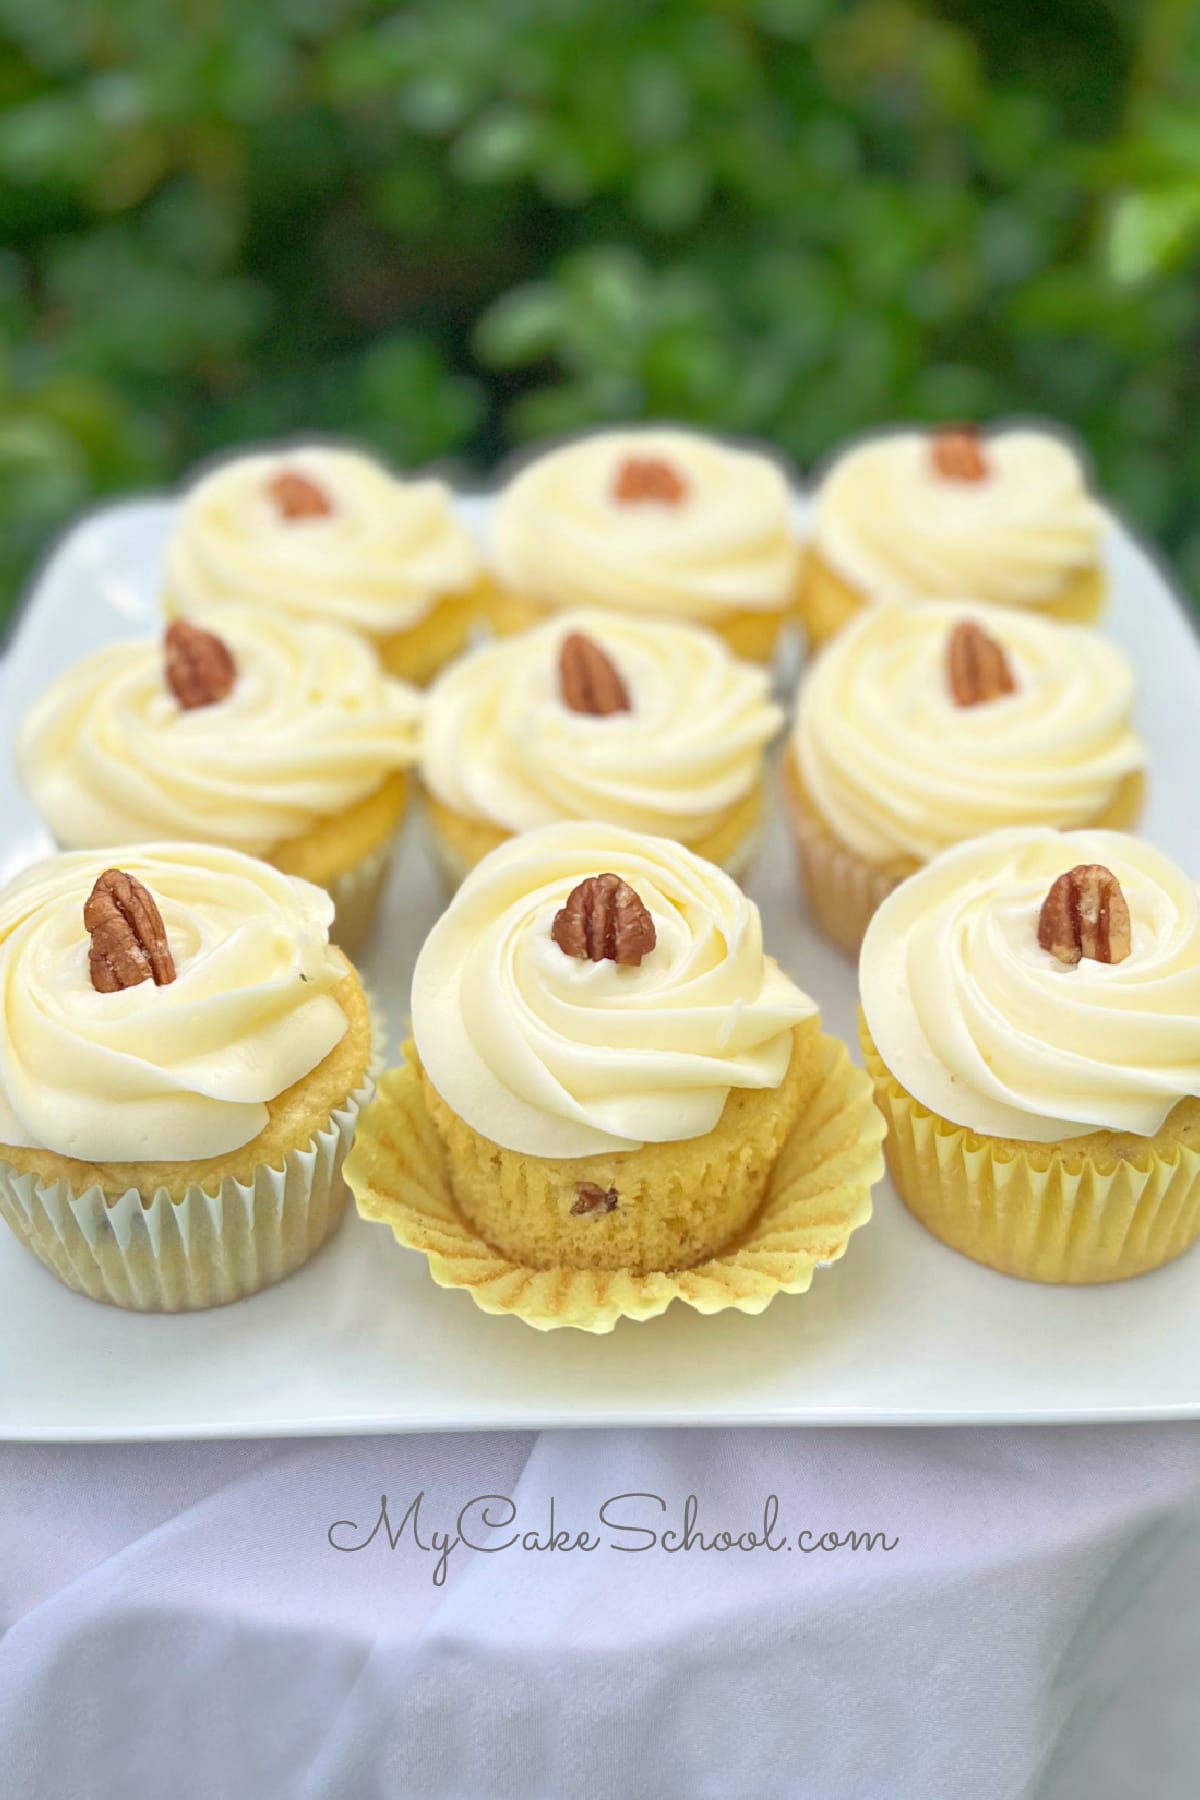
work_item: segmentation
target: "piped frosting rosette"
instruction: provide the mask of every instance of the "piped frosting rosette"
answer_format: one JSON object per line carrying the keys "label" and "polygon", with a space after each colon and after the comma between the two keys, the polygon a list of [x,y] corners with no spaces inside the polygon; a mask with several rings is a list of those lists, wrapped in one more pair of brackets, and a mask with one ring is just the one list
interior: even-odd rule
{"label": "piped frosting rosette", "polygon": [[[402,481],[369,456],[345,448],[311,445],[238,456],[218,465],[189,490],[167,552],[166,581],[170,610],[192,618],[214,603],[229,601],[253,604],[300,617],[332,620],[378,638],[418,625],[441,597],[465,593],[477,579],[478,559],[469,533],[453,513],[447,488],[436,480]],[[279,477],[300,477],[322,501],[291,512],[278,496]]]}
{"label": "piped frosting rosette", "polygon": [[[781,613],[794,597],[798,563],[789,491],[781,471],[766,457],[683,429],[647,428],[593,433],[538,456],[520,471],[497,501],[491,530],[491,557],[497,575],[508,589],[547,608],[596,607],[712,623],[733,612]],[[631,502],[621,498],[621,471],[632,460],[668,470],[674,485],[660,499],[649,493]]]}
{"label": "piped frosting rosette", "polygon": [[72,848],[100,847],[176,836],[264,855],[353,806],[417,759],[424,704],[415,689],[384,673],[369,643],[340,627],[230,605],[214,621],[233,658],[235,677],[230,691],[214,703],[182,708],[165,680],[163,644],[157,640],[118,643],[96,651],[55,681],[34,705],[22,728],[18,751],[19,771],[39,811],[60,844]]}
{"label": "piped frosting rosette", "polygon": [[[815,1017],[815,1005],[764,955],[758,911],[722,872],[673,843],[589,823],[544,828],[507,843],[477,867],[430,935],[413,976],[414,1045],[403,1068],[387,1075],[364,1121],[346,1174],[364,1216],[388,1223],[400,1244],[423,1251],[439,1284],[466,1287],[484,1311],[514,1312],[541,1330],[562,1325],[607,1332],[619,1317],[650,1318],[678,1297],[701,1311],[760,1311],[776,1293],[805,1291],[816,1264],[840,1257],[851,1232],[869,1216],[869,1192],[879,1172],[881,1127],[865,1079],[834,1040],[821,1040],[821,1067],[799,1121],[784,1143],[765,1202],[752,1226],[722,1255],[689,1269],[637,1275],[623,1268],[533,1267],[497,1252],[457,1206],[422,1090],[422,1073],[456,1117],[488,1143],[534,1158],[568,1160],[677,1144],[679,1160],[720,1121],[732,1092],[779,1087],[789,1069],[795,1027]],[[654,922],[655,946],[636,968],[564,955],[551,934],[555,919],[574,888],[603,868],[632,886]]]}
{"label": "piped frosting rosette", "polygon": [[[175,1310],[231,1300],[289,1272],[310,1255],[342,1216],[340,1167],[368,1087],[369,1041],[365,999],[345,959],[329,945],[330,900],[324,892],[232,851],[158,844],[120,853],[120,867],[151,895],[173,965],[171,977],[99,992],[92,977],[85,902],[110,862],[91,852],[56,857],[25,872],[0,897],[0,1210],[17,1235],[70,1285],[99,1299],[146,1310]],[[347,1057],[345,1086],[329,1092],[297,1140],[275,1105],[318,1070],[330,1069],[349,1032],[363,1053]]]}
{"label": "piped frosting rosette", "polygon": [[[763,669],[735,660],[719,637],[697,627],[625,617],[611,612],[571,612],[529,632],[481,647],[444,672],[431,691],[421,773],[434,798],[460,814],[516,833],[563,819],[594,819],[695,844],[717,829],[728,812],[753,794],[762,779],[764,751],[782,720]],[[560,674],[561,646],[574,633],[589,639],[610,660],[626,690],[628,707],[603,717],[564,705]]]}
{"label": "piped frosting rosette", "polygon": [[[884,605],[862,614],[818,659],[802,688],[791,742],[803,786],[840,842],[871,863],[885,864],[906,856],[921,862],[963,839],[1015,824],[1069,827],[1101,819],[1124,783],[1145,769],[1146,750],[1132,727],[1135,677],[1123,654],[1098,634],[1007,609],[958,601]],[[966,622],[976,624],[1002,650],[1013,688],[980,704],[960,704],[947,677],[947,651],[953,633]]]}
{"label": "piped frosting rosette", "polygon": [[1105,513],[1088,492],[1084,468],[1071,446],[1047,432],[1006,428],[979,439],[987,473],[981,479],[946,479],[933,460],[929,433],[908,430],[879,435],[841,454],[820,487],[813,518],[813,543],[833,568],[871,599],[922,598],[968,594],[1014,606],[1039,604],[1099,558]]}
{"label": "piped frosting rosette", "polygon": [[[1200,889],[1156,848],[1120,833],[1013,830],[949,850],[899,887],[881,906],[863,940],[861,977],[866,1056],[889,1124],[889,1157],[906,1202],[939,1236],[985,1261],[1037,1280],[1108,1280],[1154,1266],[1193,1241],[1200,1219]],[[1039,942],[1039,914],[1055,881],[1074,868],[1099,869],[1118,883],[1129,913],[1129,952],[1112,962],[1085,955],[1066,963]]]}

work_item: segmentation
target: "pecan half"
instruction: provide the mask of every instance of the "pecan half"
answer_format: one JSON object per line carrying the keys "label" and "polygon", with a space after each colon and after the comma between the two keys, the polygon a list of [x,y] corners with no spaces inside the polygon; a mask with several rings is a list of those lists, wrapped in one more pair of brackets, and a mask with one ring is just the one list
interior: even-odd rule
{"label": "pecan half", "polygon": [[122,870],[110,869],[99,875],[84,906],[84,924],[90,936],[89,971],[93,987],[102,994],[122,990],[152,979],[157,987],[173,983],[177,975],[162,918],[151,894],[137,879]]}
{"label": "pecan half", "polygon": [[280,513],[289,521],[326,516],[333,512],[332,502],[322,487],[309,476],[296,469],[283,468],[268,481],[268,490]]}
{"label": "pecan half", "polygon": [[559,682],[562,701],[569,709],[578,713],[603,716],[631,710],[626,686],[614,663],[594,640],[583,633],[573,632],[564,639],[559,652]]}
{"label": "pecan half", "polygon": [[623,460],[617,471],[613,489],[614,497],[623,504],[633,504],[650,501],[673,506],[683,502],[689,492],[686,478],[669,462],[662,458],[630,456]]}
{"label": "pecan half", "polygon": [[189,710],[213,704],[225,698],[232,691],[236,678],[236,665],[228,647],[220,637],[177,619],[168,625],[164,640],[166,682],[181,708]]}
{"label": "pecan half", "polygon": [[570,1209],[571,1216],[590,1216],[610,1213],[617,1209],[619,1198],[618,1191],[614,1188],[602,1189],[598,1184],[586,1182],[577,1185],[577,1197]]}
{"label": "pecan half", "polygon": [[1059,876],[1049,889],[1039,915],[1038,944],[1066,965],[1075,965],[1084,957],[1110,964],[1122,962],[1132,952],[1130,912],[1118,879],[1106,866],[1080,864]]}
{"label": "pecan half", "polygon": [[945,659],[947,680],[954,702],[961,707],[970,707],[1016,691],[1016,682],[1004,647],[973,621],[963,620],[954,627],[947,638]]}
{"label": "pecan half", "polygon": [[976,427],[962,426],[934,433],[930,445],[932,460],[937,473],[945,479],[963,482],[975,482],[985,479],[989,471]]}
{"label": "pecan half", "polygon": [[634,889],[612,872],[587,878],[575,887],[553,921],[551,936],[566,955],[593,961],[613,960],[620,966],[637,966],[656,946],[656,932],[652,916]]}

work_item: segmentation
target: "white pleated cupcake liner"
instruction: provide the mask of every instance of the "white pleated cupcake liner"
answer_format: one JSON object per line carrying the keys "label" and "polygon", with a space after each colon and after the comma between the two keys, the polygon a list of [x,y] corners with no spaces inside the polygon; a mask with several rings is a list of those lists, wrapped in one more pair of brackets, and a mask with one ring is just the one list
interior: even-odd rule
{"label": "white pleated cupcake liner", "polygon": [[227,1177],[211,1190],[198,1182],[177,1199],[163,1188],[147,1198],[136,1187],[111,1200],[97,1184],[76,1193],[67,1181],[49,1182],[0,1161],[0,1214],[21,1242],[70,1288],[103,1303],[142,1312],[180,1312],[216,1307],[247,1297],[285,1278],[305,1264],[335,1231],[346,1210],[347,1192],[341,1173],[363,1108],[371,1096],[384,1059],[386,1035],[380,1010],[371,1002],[372,1045],[366,1077],[304,1145],[288,1151],[279,1167],[260,1166],[248,1181]]}
{"label": "white pleated cupcake liner", "polygon": [[327,890],[335,905],[335,917],[331,930],[333,940],[352,960],[360,954],[369,940],[377,917],[384,887],[389,873],[397,834],[393,834],[350,869],[329,882]]}

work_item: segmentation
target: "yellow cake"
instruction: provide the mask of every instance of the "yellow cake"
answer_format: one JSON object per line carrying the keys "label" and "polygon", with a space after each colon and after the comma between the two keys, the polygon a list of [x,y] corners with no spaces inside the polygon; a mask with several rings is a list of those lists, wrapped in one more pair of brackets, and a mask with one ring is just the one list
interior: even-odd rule
{"label": "yellow cake", "polygon": [[[557,1323],[608,1330],[616,1316],[647,1317],[678,1296],[711,1311],[728,1304],[759,1311],[772,1293],[807,1287],[816,1261],[836,1258],[867,1213],[882,1128],[864,1079],[820,1028],[816,1007],[763,953],[759,914],[727,875],[672,841],[593,823],[566,823],[529,831],[493,852],[467,878],[421,951],[413,978],[413,1037],[406,1070],[385,1079],[346,1171],[362,1212],[389,1223],[400,1241],[425,1249],[437,1278],[467,1285],[489,1310],[509,1310],[544,1328]],[[447,1276],[448,1246],[458,1244],[455,1271]]]}
{"label": "yellow cake", "polygon": [[1120,651],[1094,633],[1009,609],[964,602],[929,602],[917,606],[896,602],[868,609],[821,655],[802,682],[784,766],[785,794],[798,849],[801,880],[809,910],[827,936],[850,954],[856,954],[868,921],[887,893],[941,850],[984,832],[1022,824],[1126,830],[1137,822],[1145,790],[1145,749],[1132,727],[1135,678]]}
{"label": "yellow cake", "polygon": [[192,618],[228,603],[264,607],[270,614],[340,624],[368,637],[388,672],[421,685],[462,649],[485,604],[488,589],[471,536],[454,512],[447,487],[434,480],[406,481],[360,451],[312,443],[233,457],[216,466],[187,489],[167,550],[165,603],[169,615]]}
{"label": "yellow cake", "polygon": [[429,692],[421,770],[436,847],[448,875],[455,882],[507,837],[549,822],[587,818],[678,839],[707,859],[741,875],[755,846],[763,808],[765,749],[783,721],[763,669],[736,661],[716,634],[697,627],[595,611],[563,614],[536,630],[479,647],[444,672]]}
{"label": "yellow cake", "polygon": [[885,600],[974,599],[1035,612],[1070,623],[1089,623],[1102,612],[1107,588],[1103,554],[1104,512],[1088,491],[1086,472],[1076,452],[1058,436],[1024,427],[979,434],[969,427],[940,432],[902,431],[880,434],[835,457],[817,488],[799,610],[811,645],[822,647],[866,605]]}
{"label": "yellow cake", "polygon": [[139,1310],[185,1310],[239,1299],[295,1270],[327,1239],[345,1211],[341,1167],[368,1084],[372,1035],[366,998],[351,965],[328,941],[331,905],[325,893],[233,851],[152,845],[122,850],[114,861],[93,853],[64,854],[32,868],[0,895],[0,976],[5,994],[3,1074],[0,1078],[0,1212],[20,1240],[69,1286],[96,1299]]}
{"label": "yellow cake", "polygon": [[424,702],[414,689],[383,672],[370,644],[342,627],[230,606],[220,610],[219,634],[184,620],[172,622],[163,639],[120,642],[93,653],[50,685],[25,718],[17,746],[22,781],[57,842],[64,849],[103,848],[164,838],[228,845],[326,888],[336,901],[336,939],[353,955],[368,937],[406,800],[408,768],[418,756]]}
{"label": "yellow cake", "polygon": [[886,1152],[894,1182],[907,1207],[935,1236],[978,1262],[1014,1276],[1056,1284],[1120,1280],[1155,1268],[1188,1248],[1200,1233],[1200,892],[1164,854],[1120,832],[1002,831],[947,851],[895,890],[880,906],[864,938],[860,971],[865,1058],[888,1129]]}
{"label": "yellow cake", "polygon": [[606,608],[622,615],[706,625],[724,638],[733,655],[768,663],[799,599],[801,554],[793,524],[791,495],[783,474],[768,456],[683,429],[648,426],[601,431],[553,448],[525,464],[496,499],[490,530],[491,619],[499,631],[526,630],[562,610]]}

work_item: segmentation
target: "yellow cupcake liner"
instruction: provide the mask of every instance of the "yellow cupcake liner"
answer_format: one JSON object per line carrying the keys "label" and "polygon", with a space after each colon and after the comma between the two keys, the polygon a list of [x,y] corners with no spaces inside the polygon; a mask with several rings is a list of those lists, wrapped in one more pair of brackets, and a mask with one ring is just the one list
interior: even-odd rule
{"label": "yellow cupcake liner", "polygon": [[877,1051],[864,1020],[860,1020],[860,1036],[877,1103],[887,1121],[886,1157],[893,1182],[908,1210],[937,1238],[978,1263],[1021,1279],[1054,1284],[1091,1284],[1123,1280],[1159,1267],[1187,1250],[1200,1235],[1200,1102],[1182,1102],[1154,1140],[1102,1132],[1052,1145],[986,1137],[953,1124],[920,1104],[892,1075]]}
{"label": "yellow cupcake liner", "polygon": [[134,1187],[113,1200],[97,1184],[76,1192],[66,1180],[49,1182],[0,1160],[0,1214],[20,1242],[67,1286],[79,1294],[128,1311],[173,1313],[209,1309],[243,1299],[286,1278],[308,1262],[335,1232],[345,1213],[348,1195],[342,1171],[361,1112],[374,1090],[386,1037],[381,1013],[371,1002],[372,1048],[367,1074],[356,1090],[334,1109],[306,1143],[289,1150],[280,1166],[259,1166],[248,1181],[227,1177],[211,1190],[196,1183],[178,1199],[162,1188],[147,1196]]}
{"label": "yellow cupcake liner", "polygon": [[[815,547],[807,555],[798,612],[811,650],[818,651],[835,636],[870,602],[868,594],[840,575]],[[1058,589],[1025,610],[1066,623],[1089,624],[1099,619],[1104,610],[1108,587],[1103,569],[1098,563],[1079,569]]]}
{"label": "yellow cupcake liner", "polygon": [[764,1204],[748,1229],[722,1254],[687,1270],[634,1275],[625,1270],[527,1267],[502,1255],[470,1226],[450,1192],[441,1145],[425,1104],[419,1070],[409,1045],[404,1063],[380,1079],[376,1099],[365,1109],[345,1174],[362,1217],[388,1225],[400,1246],[422,1253],[438,1286],[465,1289],[481,1311],[512,1315],[540,1331],[571,1328],[603,1335],[621,1319],[644,1320],[660,1315],[676,1299],[705,1315],[731,1309],[757,1315],[780,1293],[805,1293],[816,1270],[841,1258],[853,1233],[871,1218],[871,1189],[881,1176],[883,1121],[872,1101],[870,1081],[838,1040],[823,1037],[823,1074],[779,1155]]}

